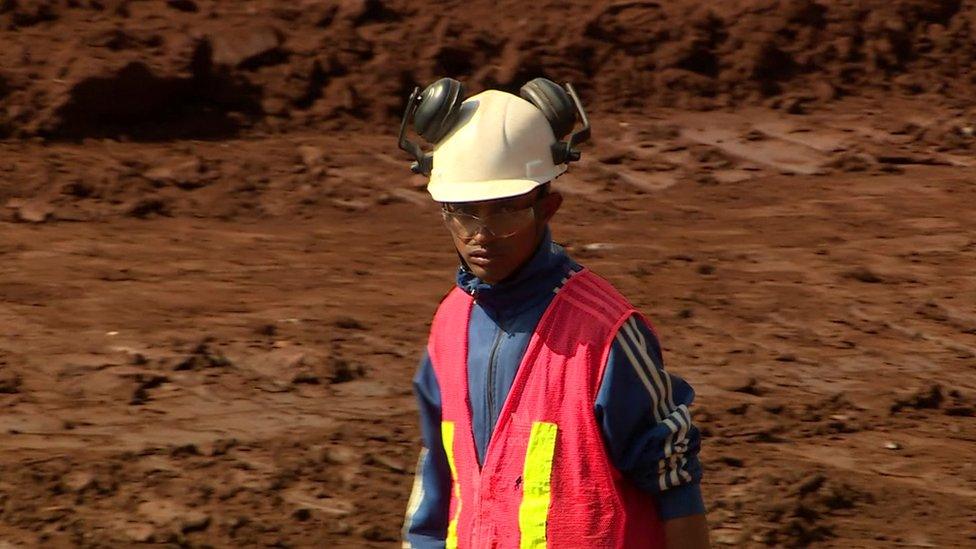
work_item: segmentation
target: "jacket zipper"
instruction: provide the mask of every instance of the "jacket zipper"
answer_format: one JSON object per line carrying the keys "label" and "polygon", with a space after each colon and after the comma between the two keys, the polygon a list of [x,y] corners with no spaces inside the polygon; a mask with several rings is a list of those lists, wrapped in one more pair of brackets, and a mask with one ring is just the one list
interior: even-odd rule
{"label": "jacket zipper", "polygon": [[[499,325],[489,357],[489,362],[487,370],[486,391],[486,397],[488,408],[488,415],[487,422],[489,429],[489,441],[493,435],[496,420],[495,415],[494,383],[496,364],[496,353],[501,341],[504,330]],[[485,453],[482,457],[482,465],[487,457],[487,447],[486,445]]]}
{"label": "jacket zipper", "polygon": [[[488,448],[491,440],[494,436],[495,423],[490,423],[492,419],[494,416],[495,402],[493,389],[495,372],[496,353],[501,341],[504,331],[499,324],[489,356],[489,360],[488,367],[486,371],[486,398],[488,409],[488,418],[486,418],[490,430],[487,444],[479,466],[479,472],[483,469],[488,457]],[[474,527],[471,533],[472,537],[476,536],[481,527],[481,510],[479,501],[474,511]],[[482,486],[478,486],[478,493],[480,494]],[[476,497],[480,501],[480,495]]]}

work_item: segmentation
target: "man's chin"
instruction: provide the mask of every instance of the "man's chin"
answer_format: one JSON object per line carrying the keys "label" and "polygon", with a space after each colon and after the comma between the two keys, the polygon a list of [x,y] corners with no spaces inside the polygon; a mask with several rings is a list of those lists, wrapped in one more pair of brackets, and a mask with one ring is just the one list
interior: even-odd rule
{"label": "man's chin", "polygon": [[503,277],[498,271],[498,269],[486,268],[473,264],[469,262],[468,267],[470,272],[476,276],[477,278],[486,283],[492,285],[497,283],[503,279]]}
{"label": "man's chin", "polygon": [[477,268],[473,268],[472,271],[474,275],[483,282],[490,284],[495,284],[499,279],[489,271],[483,269]]}

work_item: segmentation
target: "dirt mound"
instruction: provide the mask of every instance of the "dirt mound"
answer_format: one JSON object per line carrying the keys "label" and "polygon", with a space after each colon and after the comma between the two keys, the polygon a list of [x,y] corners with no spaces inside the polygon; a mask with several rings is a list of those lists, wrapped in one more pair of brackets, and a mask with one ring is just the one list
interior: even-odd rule
{"label": "dirt mound", "polygon": [[490,86],[513,90],[530,77],[541,74],[577,82],[593,108],[613,111],[657,104],[702,108],[760,102],[779,97],[773,104],[794,111],[808,104],[875,89],[889,89],[906,94],[930,92],[949,97],[968,97],[976,67],[975,9],[957,0],[816,3],[811,0],[741,0],[729,3],[628,1],[593,7],[589,2],[473,2],[438,5],[404,1],[348,0],[334,5],[308,1],[292,7],[269,1],[247,3],[194,0],[160,3],[5,0],[0,7],[0,38],[13,46],[0,51],[0,133],[70,138],[114,136],[141,139],[225,136],[246,127],[265,132],[317,124],[329,119],[389,122],[399,115],[403,97],[412,86],[445,74],[463,79],[473,91]]}

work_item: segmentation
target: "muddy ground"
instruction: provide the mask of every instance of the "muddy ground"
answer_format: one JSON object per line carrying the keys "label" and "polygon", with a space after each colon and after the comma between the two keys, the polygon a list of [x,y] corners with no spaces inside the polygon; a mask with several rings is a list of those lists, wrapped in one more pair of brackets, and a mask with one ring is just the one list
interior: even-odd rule
{"label": "muddy ground", "polygon": [[976,115],[971,103],[972,5],[966,2],[887,2],[861,12],[855,2],[731,2],[714,12],[637,1],[592,8],[575,1],[556,17],[545,2],[526,9],[547,18],[493,32],[498,15],[486,4],[449,12],[460,24],[408,2],[299,3],[299,10],[262,2],[7,2],[0,2],[0,59],[0,355],[0,547],[129,547],[143,542],[198,547],[387,547],[396,546],[419,444],[410,382],[434,307],[452,283],[456,259],[436,210],[393,141],[402,92],[436,74],[465,75],[473,90],[492,84],[508,89],[534,70],[578,82],[592,110],[595,140],[584,147],[584,159],[554,185],[568,198],[552,229],[577,260],[613,281],[658,326],[668,368],[689,380],[699,393],[692,413],[703,432],[704,489],[714,544],[737,547],[967,547],[976,545]]}

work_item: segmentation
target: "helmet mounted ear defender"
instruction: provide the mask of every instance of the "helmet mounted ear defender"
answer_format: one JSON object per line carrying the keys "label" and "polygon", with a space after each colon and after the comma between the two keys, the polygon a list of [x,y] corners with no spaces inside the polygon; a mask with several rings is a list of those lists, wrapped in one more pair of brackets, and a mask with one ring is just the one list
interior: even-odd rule
{"label": "helmet mounted ear defender", "polygon": [[[430,176],[433,166],[433,154],[424,152],[420,146],[406,138],[407,125],[412,117],[415,132],[427,142],[436,145],[453,130],[460,116],[465,93],[463,84],[451,78],[443,78],[426,87],[421,93],[419,87],[414,88],[408,99],[399,134],[399,147],[416,158],[411,167],[412,172]],[[552,163],[558,165],[580,160],[580,153],[574,147],[590,138],[590,125],[582,104],[572,84],[566,83],[564,88],[550,80],[540,77],[529,82],[520,89],[520,96],[540,110],[550,125],[556,141],[551,145]],[[577,116],[582,124],[582,129],[571,134],[568,140],[562,141],[576,126]]]}

